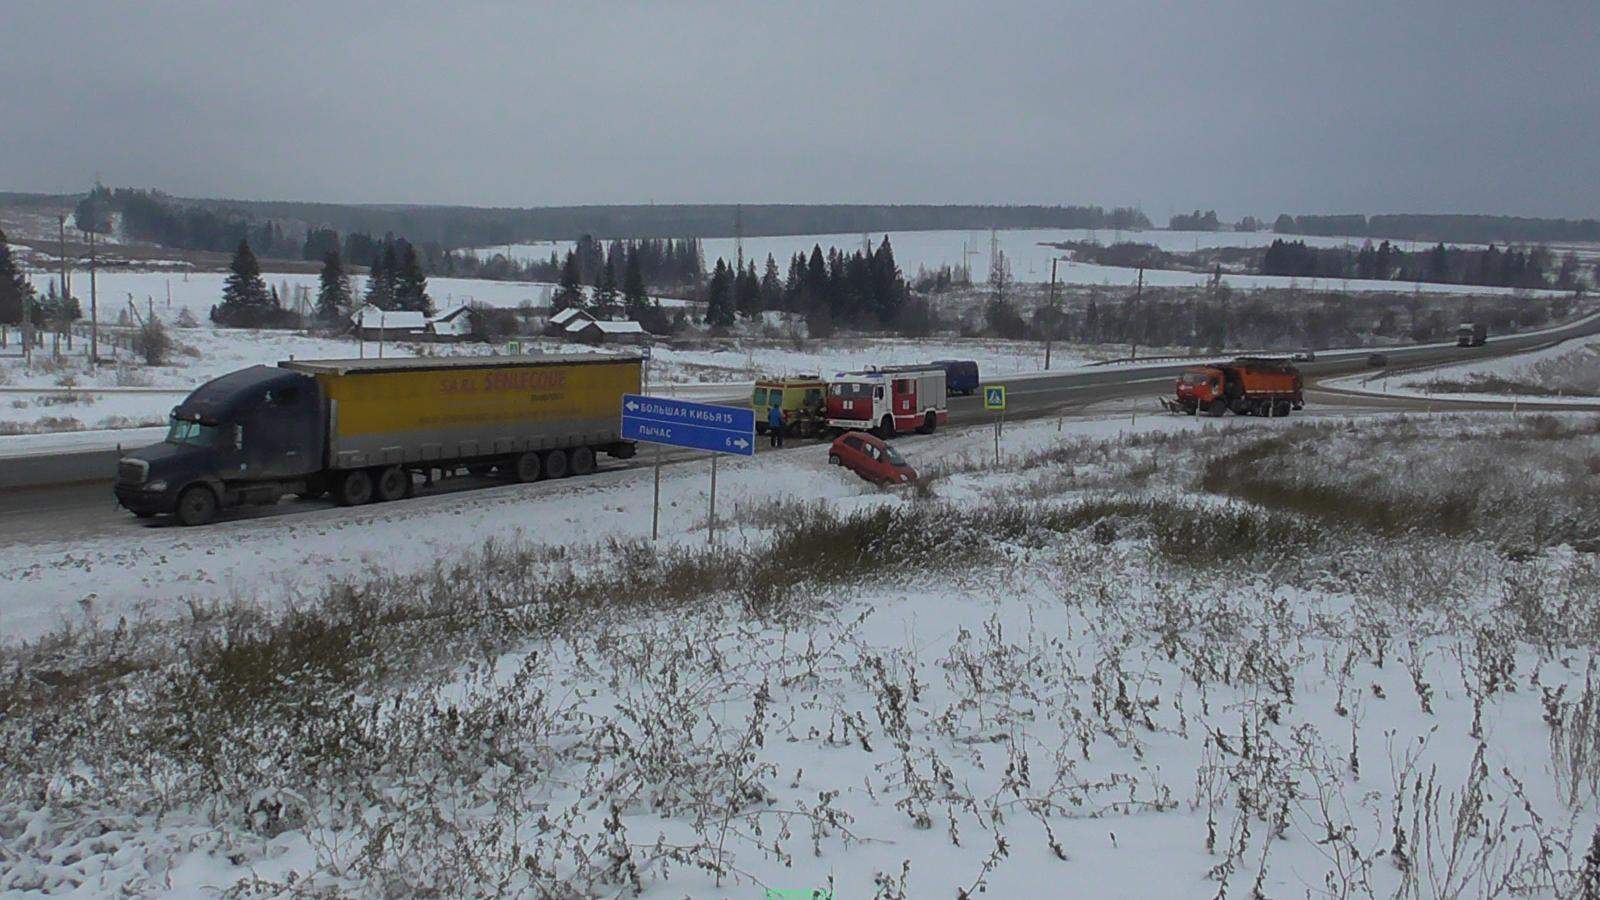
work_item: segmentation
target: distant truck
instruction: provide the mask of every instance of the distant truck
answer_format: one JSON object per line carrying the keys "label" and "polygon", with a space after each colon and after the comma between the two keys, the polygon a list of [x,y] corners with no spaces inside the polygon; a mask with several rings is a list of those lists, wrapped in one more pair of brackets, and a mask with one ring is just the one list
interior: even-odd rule
{"label": "distant truck", "polygon": [[841,430],[868,430],[883,439],[909,430],[932,433],[937,427],[948,423],[948,404],[944,369],[931,367],[897,367],[840,373],[828,381],[826,426]]}
{"label": "distant truck", "polygon": [[499,470],[521,482],[593,472],[598,452],[625,459],[634,455],[636,445],[619,437],[622,395],[640,391],[641,357],[586,353],[568,355],[296,361],[244,369],[205,383],[174,408],[165,441],[129,453],[119,461],[114,492],[119,503],[139,517],[173,513],[185,525],[202,525],[230,506],[271,504],[290,494],[311,498],[331,493],[341,506],[395,500],[410,494],[415,473]]}
{"label": "distant truck", "polygon": [[1485,345],[1487,340],[1487,326],[1485,322],[1468,323],[1459,324],[1457,334],[1457,346],[1462,347],[1475,347]]}
{"label": "distant truck", "polygon": [[825,396],[827,385],[820,377],[807,375],[783,378],[767,378],[756,381],[752,390],[751,405],[755,412],[757,433],[766,434],[769,429],[767,416],[771,406],[779,406],[782,415],[785,433],[809,438],[820,431],[826,416]]}
{"label": "distant truck", "polygon": [[1254,357],[1242,357],[1226,363],[1217,363],[1188,370],[1177,379],[1176,398],[1169,408],[1192,415],[1202,412],[1219,417],[1230,410],[1238,415],[1284,416],[1303,408],[1303,381],[1297,368],[1285,360]]}
{"label": "distant truck", "polygon": [[933,360],[932,366],[944,368],[946,375],[946,390],[949,395],[973,395],[980,387],[980,377],[978,365],[974,360],[945,360]]}

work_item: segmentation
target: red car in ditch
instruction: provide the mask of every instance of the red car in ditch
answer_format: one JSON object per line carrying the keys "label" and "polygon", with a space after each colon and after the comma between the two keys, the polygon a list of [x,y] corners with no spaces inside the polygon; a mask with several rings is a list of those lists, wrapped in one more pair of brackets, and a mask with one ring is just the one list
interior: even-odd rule
{"label": "red car in ditch", "polygon": [[852,431],[840,436],[833,441],[829,453],[829,463],[849,469],[867,481],[877,484],[896,484],[914,482],[917,478],[916,470],[905,461],[891,445],[869,433]]}

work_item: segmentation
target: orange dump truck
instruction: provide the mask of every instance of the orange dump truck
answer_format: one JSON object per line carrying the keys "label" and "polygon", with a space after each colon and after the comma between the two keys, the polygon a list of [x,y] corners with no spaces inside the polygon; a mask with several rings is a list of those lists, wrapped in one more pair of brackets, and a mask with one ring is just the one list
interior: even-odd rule
{"label": "orange dump truck", "polygon": [[1230,362],[1212,364],[1187,370],[1177,379],[1175,400],[1168,407],[1192,415],[1202,412],[1217,417],[1230,410],[1238,415],[1284,416],[1303,408],[1303,383],[1298,369],[1284,359],[1241,357]]}

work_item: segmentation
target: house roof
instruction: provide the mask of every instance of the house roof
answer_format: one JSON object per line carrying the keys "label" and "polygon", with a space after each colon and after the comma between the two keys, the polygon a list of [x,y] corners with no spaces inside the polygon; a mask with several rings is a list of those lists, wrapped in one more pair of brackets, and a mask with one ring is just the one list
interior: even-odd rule
{"label": "house roof", "polygon": [[612,321],[590,320],[592,321],[574,322],[568,325],[565,330],[569,333],[578,333],[592,326],[607,334],[634,334],[645,333],[642,325],[635,321]]}
{"label": "house roof", "polygon": [[553,324],[560,325],[564,325],[575,318],[580,316],[591,321],[594,318],[584,310],[576,307],[569,307],[557,312],[551,316],[549,321]]}
{"label": "house roof", "polygon": [[360,327],[376,327],[386,329],[421,329],[425,327],[427,319],[422,312],[405,310],[384,310],[365,304],[352,315],[352,320]]}
{"label": "house roof", "polygon": [[469,312],[470,308],[464,304],[449,308],[433,316],[430,321],[437,322],[447,322],[456,318],[465,313]]}

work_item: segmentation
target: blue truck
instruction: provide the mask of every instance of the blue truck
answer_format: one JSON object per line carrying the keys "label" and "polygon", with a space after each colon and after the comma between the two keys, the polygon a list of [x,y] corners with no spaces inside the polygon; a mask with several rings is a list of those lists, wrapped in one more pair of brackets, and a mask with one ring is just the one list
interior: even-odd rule
{"label": "blue truck", "polygon": [[946,359],[933,361],[932,365],[943,368],[946,374],[946,394],[972,395],[978,390],[980,382],[979,370],[976,362],[971,360],[955,360]]}

